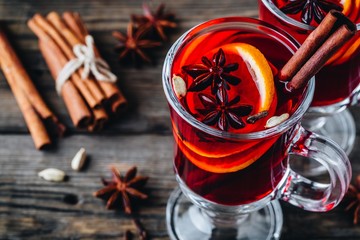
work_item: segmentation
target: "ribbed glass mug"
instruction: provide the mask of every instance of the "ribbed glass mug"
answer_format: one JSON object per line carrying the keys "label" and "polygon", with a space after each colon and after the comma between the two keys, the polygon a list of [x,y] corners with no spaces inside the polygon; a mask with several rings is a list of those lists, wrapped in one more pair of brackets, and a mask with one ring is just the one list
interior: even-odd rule
{"label": "ribbed glass mug", "polygon": [[[243,134],[218,130],[199,121],[186,110],[174,92],[172,82],[174,62],[180,60],[181,52],[194,42],[198,43],[207,36],[215,36],[232,32],[231,37],[214,45],[215,48],[227,43],[226,41],[249,43],[260,49],[268,60],[283,65],[297,49],[298,44],[290,35],[265,22],[250,18],[230,17],[208,21],[193,28],[184,34],[173,44],[166,57],[163,70],[163,87],[169,104],[174,140],[174,168],[180,188],[174,191],[170,197],[167,207],[167,223],[169,235],[174,239],[279,239],[282,223],[282,211],[276,200],[281,199],[305,210],[318,212],[331,210],[339,203],[347,189],[351,178],[351,168],[345,152],[332,141],[308,131],[300,125],[300,121],[310,105],[314,91],[314,79],[310,80],[303,93],[299,96],[297,107],[288,119],[274,127],[260,131]],[[292,154],[316,161],[328,170],[330,178],[329,183],[318,183],[305,178],[291,169],[288,158]],[[243,164],[241,169],[223,173],[212,171],[212,167],[202,167],[204,162],[216,164]],[[204,44],[198,44],[197,48],[205,48]]]}

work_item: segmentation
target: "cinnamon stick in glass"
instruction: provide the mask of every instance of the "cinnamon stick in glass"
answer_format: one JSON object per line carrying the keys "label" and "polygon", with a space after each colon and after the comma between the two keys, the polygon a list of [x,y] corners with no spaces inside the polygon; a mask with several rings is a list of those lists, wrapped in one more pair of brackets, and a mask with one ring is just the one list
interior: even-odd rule
{"label": "cinnamon stick in glass", "polygon": [[278,75],[279,80],[287,82],[286,86],[287,90],[291,91],[300,88],[306,84],[324,65],[341,47],[355,35],[356,29],[356,25],[340,12],[335,10],[331,10],[322,21],[318,27],[308,36],[302,45],[280,71]]}

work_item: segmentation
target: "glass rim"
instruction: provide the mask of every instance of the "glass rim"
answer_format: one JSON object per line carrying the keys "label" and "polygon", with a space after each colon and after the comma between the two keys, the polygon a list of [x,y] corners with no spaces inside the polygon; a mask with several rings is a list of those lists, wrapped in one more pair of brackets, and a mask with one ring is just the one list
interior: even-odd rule
{"label": "glass rim", "polygon": [[[302,30],[306,30],[311,31],[315,29],[315,27],[298,21],[288,16],[279,9],[272,1],[273,0],[261,0],[261,1],[268,10],[272,12],[275,16],[289,24],[302,29]],[[357,30],[360,30],[360,23],[355,23]]]}
{"label": "glass rim", "polygon": [[[283,132],[298,123],[310,105],[313,97],[315,85],[314,81],[315,77],[313,76],[308,83],[305,90],[302,101],[293,114],[288,119],[276,126],[271,128],[249,133],[238,133],[228,132],[216,129],[213,127],[205,124],[193,117],[182,105],[172,88],[171,80],[172,78],[171,73],[172,59],[176,54],[178,50],[189,33],[198,28],[213,21],[220,20],[222,21],[217,24],[232,23],[237,24],[237,27],[247,24],[248,26],[250,24],[257,27],[261,26],[260,32],[265,28],[271,31],[274,31],[279,34],[294,45],[297,49],[301,45],[290,35],[284,31],[264,21],[252,18],[244,17],[225,17],[217,19],[213,19],[202,23],[192,28],[179,37],[171,47],[166,56],[163,67],[162,76],[163,89],[168,102],[171,106],[181,118],[197,129],[214,136],[222,138],[235,139],[242,140],[261,139],[261,138],[274,136]],[[201,28],[201,31],[208,28],[209,27]],[[289,49],[293,54],[294,50]]]}

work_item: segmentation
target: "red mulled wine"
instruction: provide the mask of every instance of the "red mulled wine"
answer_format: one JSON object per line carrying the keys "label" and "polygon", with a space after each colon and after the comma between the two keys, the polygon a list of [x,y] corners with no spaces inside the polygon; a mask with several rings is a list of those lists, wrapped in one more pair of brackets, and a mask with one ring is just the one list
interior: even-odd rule
{"label": "red mulled wine", "polygon": [[[178,85],[173,82],[173,87],[178,96],[183,108],[193,117],[207,126],[210,130],[199,130],[180,117],[174,109],[170,108],[175,144],[175,171],[184,183],[194,192],[208,200],[225,205],[241,205],[259,200],[273,192],[283,178],[287,170],[288,158],[287,153],[293,137],[296,133],[297,127],[293,127],[280,135],[260,139],[229,139],[225,133],[237,134],[249,134],[267,129],[270,121],[278,117],[291,115],[296,109],[299,102],[301,94],[289,94],[284,91],[284,86],[273,77],[276,73],[287,61],[295,50],[296,46],[280,34],[276,35],[264,34],[261,29],[247,28],[238,28],[233,25],[219,27],[213,27],[223,22],[219,19],[199,26],[188,33],[177,53],[174,57],[172,65],[172,75],[176,78],[180,78],[186,88],[179,93]],[[223,138],[210,133],[211,129],[224,132]]]}

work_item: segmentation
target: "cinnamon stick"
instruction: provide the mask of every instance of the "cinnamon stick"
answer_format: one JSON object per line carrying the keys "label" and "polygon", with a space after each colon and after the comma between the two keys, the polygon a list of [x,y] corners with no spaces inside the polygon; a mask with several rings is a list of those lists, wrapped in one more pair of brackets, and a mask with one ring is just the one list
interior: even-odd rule
{"label": "cinnamon stick", "polygon": [[[114,113],[118,114],[125,109],[127,105],[127,101],[122,92],[118,88],[115,84],[106,82],[99,82],[100,85],[108,99],[110,99],[111,103],[111,108]],[[79,14],[70,12],[64,12],[63,17],[66,24],[73,33],[78,37],[81,42],[85,42],[85,37],[89,34]],[[97,58],[102,58],[98,50],[94,44],[94,51]]]}
{"label": "cinnamon stick", "polygon": [[[47,20],[52,24],[58,33],[59,34],[65,39],[69,45],[66,44],[64,47],[69,49],[70,51],[70,56],[67,56],[71,59],[75,58],[75,56],[72,52],[71,49],[73,47],[78,44],[82,44],[82,42],[76,38],[76,36],[67,28],[65,24],[60,17],[56,12],[50,12],[47,16]],[[105,96],[102,90],[99,85],[98,81],[94,80],[89,76],[85,81],[91,91],[93,95],[98,101],[99,102],[104,102],[105,100]],[[83,71],[82,67],[79,69],[80,75]],[[71,47],[70,49],[69,44]]]}
{"label": "cinnamon stick", "polygon": [[287,86],[288,89],[298,89],[303,86],[308,80],[318,72],[331,57],[335,53],[353,36],[346,25],[342,25],[339,29],[337,29],[335,33],[330,36],[325,42],[311,57],[295,75],[292,79]]}
{"label": "cinnamon stick", "polygon": [[36,111],[44,121],[51,121],[57,128],[58,133],[61,137],[65,131],[65,127],[58,119],[52,111],[51,111],[43,100],[33,83],[22,64],[14,50],[9,42],[3,29],[0,25],[0,49],[1,67],[7,79],[9,74],[12,74],[14,78],[18,82],[17,86],[19,86],[25,94],[30,103]]}
{"label": "cinnamon stick", "polygon": [[[40,38],[39,46],[52,74],[55,80],[65,64],[66,60],[62,52],[57,45],[37,24],[32,18],[28,23],[29,28]],[[72,81],[66,81],[63,86],[61,90],[61,94],[68,110],[70,116],[75,126],[80,127],[86,127],[91,119],[91,114],[86,104],[82,98],[74,85]]]}
{"label": "cinnamon stick", "polygon": [[108,120],[108,115],[104,109],[102,108],[100,109],[94,109],[93,112],[94,118],[93,123],[90,124],[88,128],[88,130],[92,132],[94,131],[98,131],[102,129],[105,124]]}
{"label": "cinnamon stick", "polygon": [[[95,108],[100,107],[101,102],[103,102],[105,97],[95,82],[91,79],[87,79],[83,80],[78,73],[74,73],[72,76],[74,83],[85,99],[88,104],[91,108]],[[61,37],[59,32],[43,17],[39,14],[35,14],[33,18],[39,27],[40,27],[51,37],[64,53],[66,57],[66,62],[75,58],[76,58],[71,48],[65,40]],[[83,72],[83,67],[79,71],[81,75],[82,70]]]}
{"label": "cinnamon stick", "polygon": [[86,28],[84,28],[84,26],[81,21],[79,14],[75,12],[64,12],[62,16],[64,20],[65,23],[76,36],[79,40],[84,41],[84,36],[88,35],[89,34]]}
{"label": "cinnamon stick", "polygon": [[305,85],[307,81],[319,71],[322,67],[331,57],[335,53],[350,39],[355,35],[356,27],[349,19],[340,12],[333,10],[331,10],[326,16],[321,23],[308,37],[303,44],[293,56],[278,73],[279,80],[286,82],[286,88],[290,91],[297,89]]}
{"label": "cinnamon stick", "polygon": [[[91,120],[92,115],[86,104],[82,98],[74,85],[71,81],[66,81],[63,86],[61,92],[62,97],[65,104],[68,110],[71,119],[75,126],[80,128],[84,128],[88,126]],[[49,44],[49,42],[45,43],[43,41],[39,41],[39,47],[46,62],[54,79],[55,79],[63,67],[61,63],[55,60],[54,56],[61,56],[61,51],[57,48],[55,44]]]}
{"label": "cinnamon stick", "polygon": [[[34,144],[37,149],[41,150],[51,145],[51,140],[42,121],[40,117],[37,113],[27,97],[26,93],[21,89],[21,87],[17,81],[14,71],[6,71],[5,69],[4,73],[6,77],[8,83],[11,89],[20,109],[24,118],[29,131],[32,137]],[[1,59],[1,64],[3,63],[3,59]]]}

